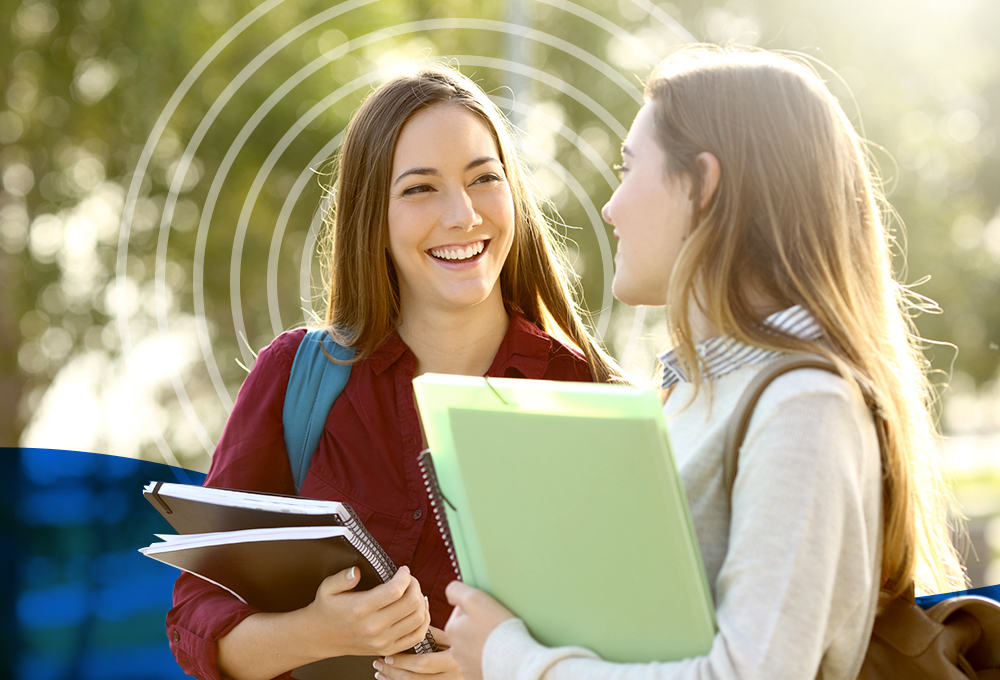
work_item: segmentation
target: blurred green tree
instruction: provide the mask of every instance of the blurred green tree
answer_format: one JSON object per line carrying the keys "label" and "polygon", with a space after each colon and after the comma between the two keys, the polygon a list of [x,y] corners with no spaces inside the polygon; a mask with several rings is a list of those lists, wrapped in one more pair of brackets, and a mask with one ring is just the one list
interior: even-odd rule
{"label": "blurred green tree", "polygon": [[[609,166],[640,103],[641,82],[657,58],[686,39],[742,42],[814,55],[841,75],[830,84],[863,129],[886,176],[892,202],[908,230],[909,282],[932,277],[916,290],[940,302],[945,313],[917,319],[923,335],[959,347],[930,349],[934,366],[984,383],[997,379],[1000,335],[1000,151],[997,147],[1000,61],[991,28],[1000,24],[997,4],[965,0],[941,8],[929,0],[821,3],[798,0],[728,0],[724,2],[617,0],[364,1],[334,4],[310,0],[200,0],[178,4],[79,0],[25,0],[0,4],[0,179],[0,414],[0,445],[17,445],[55,378],[86,359],[94,398],[107,402],[94,416],[143,433],[149,427],[108,390],[131,379],[121,361],[123,332],[134,363],[159,377],[131,400],[149,399],[154,435],[101,435],[84,443],[94,451],[135,452],[158,461],[170,450],[191,467],[204,469],[246,364],[278,331],[301,322],[318,291],[319,271],[308,260],[328,167],[323,156],[382,68],[397,60],[451,56],[510,112],[537,167],[536,180],[560,212],[596,325],[611,302],[606,287],[611,239],[597,212],[617,185]],[[622,353],[633,317],[616,307],[617,326],[601,328],[613,350]],[[151,342],[169,334],[175,345]],[[69,408],[86,411],[82,397]]]}

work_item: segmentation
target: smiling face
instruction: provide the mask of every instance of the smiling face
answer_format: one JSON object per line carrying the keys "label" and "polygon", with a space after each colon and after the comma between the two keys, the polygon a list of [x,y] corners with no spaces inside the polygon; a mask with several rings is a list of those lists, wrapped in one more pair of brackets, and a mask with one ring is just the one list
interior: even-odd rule
{"label": "smiling face", "polygon": [[638,112],[623,147],[622,181],[602,211],[605,221],[613,226],[618,245],[613,290],[615,297],[630,305],[666,305],[670,275],[691,225],[694,212],[694,202],[691,198],[691,181],[686,175],[673,176],[668,173],[665,154],[655,136],[655,122],[651,105],[647,104]]}
{"label": "smiling face", "polygon": [[401,313],[404,319],[434,310],[452,311],[470,308],[487,301],[502,305],[499,275],[511,247],[514,230],[513,200],[494,139],[482,118],[460,105],[432,105],[415,113],[401,129],[393,155],[388,216],[389,250],[399,281]]}

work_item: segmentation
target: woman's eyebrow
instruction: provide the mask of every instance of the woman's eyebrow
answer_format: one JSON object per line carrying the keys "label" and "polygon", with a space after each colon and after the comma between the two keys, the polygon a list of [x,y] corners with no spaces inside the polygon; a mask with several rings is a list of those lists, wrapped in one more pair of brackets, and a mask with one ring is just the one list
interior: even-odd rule
{"label": "woman's eyebrow", "polygon": [[402,173],[397,178],[393,183],[393,187],[401,180],[410,175],[420,175],[441,176],[441,173],[437,169],[429,167],[415,167],[417,168],[412,168]]}
{"label": "woman's eyebrow", "polygon": [[463,171],[467,171],[474,168],[487,163],[491,162],[495,162],[499,164],[501,163],[497,158],[490,156],[483,156],[475,159],[466,165]]}
{"label": "woman's eyebrow", "polygon": [[[410,175],[439,176],[440,178],[441,174],[436,168],[428,167],[416,167],[407,170],[400,174],[393,183],[393,187],[402,179]],[[487,163],[492,162],[501,163],[498,159],[492,156],[483,156],[470,161],[462,171],[466,171]]]}

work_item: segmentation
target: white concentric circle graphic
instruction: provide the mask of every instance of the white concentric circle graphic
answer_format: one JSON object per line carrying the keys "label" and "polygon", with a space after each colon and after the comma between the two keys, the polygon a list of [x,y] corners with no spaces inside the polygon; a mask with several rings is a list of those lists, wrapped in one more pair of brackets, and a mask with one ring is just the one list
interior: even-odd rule
{"label": "white concentric circle graphic", "polygon": [[[327,130],[323,120],[337,111],[354,110],[373,86],[398,71],[402,60],[447,61],[476,78],[518,85],[489,95],[514,120],[522,150],[531,165],[587,217],[569,236],[589,239],[600,256],[601,301],[590,300],[596,332],[603,338],[613,324],[611,281],[613,274],[613,251],[593,193],[605,196],[619,184],[611,168],[617,152],[634,110],[613,112],[594,95],[595,83],[638,108],[643,98],[637,75],[646,75],[664,46],[695,39],[659,7],[646,0],[631,0],[630,29],[568,0],[512,0],[515,10],[507,21],[467,16],[386,23],[320,53],[273,86],[274,74],[288,71],[287,54],[321,30],[331,31],[350,16],[375,24],[377,0],[348,0],[310,16],[264,45],[248,50],[249,34],[286,0],[266,0],[226,31],[183,78],[156,121],[136,165],[123,211],[116,267],[116,294],[122,350],[130,378],[139,381],[143,368],[132,356],[137,342],[187,331],[193,351],[189,367],[170,374],[172,396],[189,436],[183,453],[190,456],[192,440],[209,455],[214,451],[217,424],[205,421],[205,394],[213,394],[217,409],[227,413],[233,408],[234,379],[218,362],[219,309],[209,307],[206,296],[206,275],[218,280],[218,263],[228,259],[229,309],[233,323],[224,344],[238,347],[243,365],[253,365],[251,338],[260,338],[262,322],[271,337],[314,317],[315,273],[319,269],[317,248],[326,207],[316,174],[340,147],[343,129]],[[132,237],[137,204],[146,197],[153,182],[155,154],[174,127],[193,127],[167,177],[153,255],[154,310],[136,310],[128,305],[130,258],[149,257],[149,249]],[[182,316],[168,287],[168,265],[178,261],[171,247],[177,210],[210,135],[232,136],[224,155],[201,185],[208,187],[200,206],[190,259],[183,262],[191,271],[191,313]],[[195,124],[171,124],[197,84],[234,45],[254,54],[227,82]],[[282,131],[264,130],[278,108],[287,104],[303,86],[333,70],[335,87],[318,101],[301,103],[295,122]],[[534,5],[549,16],[572,17],[600,37],[595,44],[576,44],[523,19]],[[149,434],[166,463],[181,465],[171,431],[178,428],[155,404],[145,405]],[[544,64],[532,63],[530,46],[540,46],[590,70],[593,82],[572,82]],[[605,143],[600,150],[580,131],[571,129],[549,103],[556,100],[586,111]],[[643,327],[644,308],[631,311],[614,306],[614,315],[633,314],[628,339],[618,350],[619,361],[630,363]],[[520,54],[474,53],[468,48],[481,35],[484,47],[500,35],[507,45],[528,46]],[[461,55],[435,51],[436,37],[466,37]],[[247,171],[246,149],[264,135],[270,151]],[[255,74],[266,71],[273,89],[259,103],[251,95]],[[249,270],[243,264],[249,252],[266,254],[266,271]],[[607,45],[627,56],[627,68],[597,56]],[[554,150],[572,148],[585,167],[567,167]],[[400,41],[419,41],[426,46],[415,55],[397,53]],[[297,267],[296,296],[289,301],[289,261]],[[257,329],[251,337],[244,315],[251,311]],[[239,214],[219,214],[220,207],[239,204]],[[199,384],[200,402],[188,390],[192,380]],[[317,128],[330,133],[323,142],[315,142]],[[280,201],[267,188],[281,185]],[[246,299],[248,280],[257,294]],[[540,143],[532,135],[543,135],[551,143]],[[380,59],[380,52],[399,59]]]}

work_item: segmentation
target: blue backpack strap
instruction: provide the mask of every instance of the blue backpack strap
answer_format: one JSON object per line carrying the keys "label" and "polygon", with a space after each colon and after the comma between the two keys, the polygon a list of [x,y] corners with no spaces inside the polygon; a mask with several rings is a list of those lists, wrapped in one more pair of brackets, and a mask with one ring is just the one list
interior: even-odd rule
{"label": "blue backpack strap", "polygon": [[351,365],[332,362],[327,355],[342,361],[352,360],[356,350],[341,346],[333,340],[325,329],[307,330],[294,358],[285,397],[282,420],[285,443],[297,494],[304,481],[333,403],[344,389],[350,376]]}

